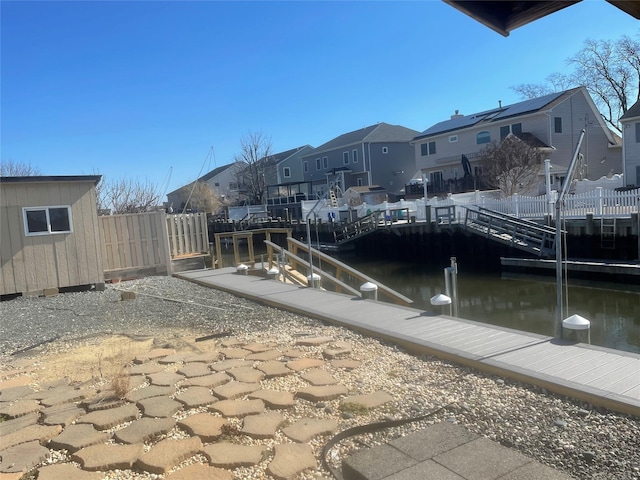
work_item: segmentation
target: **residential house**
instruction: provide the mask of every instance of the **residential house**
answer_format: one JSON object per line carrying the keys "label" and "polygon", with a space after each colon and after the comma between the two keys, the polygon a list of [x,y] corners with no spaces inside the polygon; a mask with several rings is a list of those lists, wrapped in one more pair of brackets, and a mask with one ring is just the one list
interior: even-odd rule
{"label": "residential house", "polygon": [[622,131],[622,149],[623,163],[624,181],[626,186],[631,186],[640,187],[640,100],[627,110],[627,111],[620,119]]}
{"label": "residential house", "polygon": [[[482,189],[482,178],[481,151],[493,140],[500,141],[511,133],[526,143],[541,150],[553,165],[552,175],[556,180],[556,189],[564,179],[582,128],[586,132],[581,148],[584,160],[579,172],[584,178],[595,179],[622,171],[622,155],[620,142],[617,137],[605,124],[586,88],[580,87],[504,106],[499,102],[498,107],[464,116],[457,111],[449,119],[433,125],[415,137],[412,143],[415,147],[415,159],[417,168],[427,176],[430,193]],[[537,194],[544,191],[544,171],[541,164],[539,191],[533,193]]]}
{"label": "residential house", "polygon": [[[290,150],[272,155],[276,162],[276,184],[282,184],[302,182],[304,181],[304,174],[302,166],[302,156],[310,152],[314,148],[309,145],[305,145]],[[273,183],[267,183],[270,185]]]}
{"label": "residential house", "polygon": [[104,290],[104,275],[102,251],[103,240],[101,236],[97,210],[96,187],[102,176],[38,176],[0,177],[0,295],[31,294],[40,295],[71,287],[93,287]]}
{"label": "residential house", "polygon": [[402,126],[379,123],[364,128],[343,134],[323,144],[302,156],[302,165],[305,180],[312,182],[314,192],[321,197],[334,187],[340,194],[351,187],[377,185],[385,189],[393,199],[404,195],[404,186],[416,171],[413,147],[410,142],[419,132]]}
{"label": "residential house", "polygon": [[[196,182],[204,182],[208,184],[214,193],[225,203],[232,203],[238,198],[239,192],[236,176],[235,162],[215,168],[197,179]],[[171,210],[177,213],[182,211],[189,200],[193,187],[194,181],[167,194],[167,207]]]}

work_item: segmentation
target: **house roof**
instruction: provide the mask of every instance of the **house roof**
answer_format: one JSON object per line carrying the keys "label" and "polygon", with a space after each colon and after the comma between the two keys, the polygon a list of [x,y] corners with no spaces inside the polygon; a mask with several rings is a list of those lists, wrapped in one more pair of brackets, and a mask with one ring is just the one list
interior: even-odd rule
{"label": "house roof", "polygon": [[633,118],[640,117],[640,101],[638,101],[628,109],[625,113],[620,119],[620,121],[626,120],[625,121],[629,120]]}
{"label": "house roof", "polygon": [[197,179],[197,181],[207,181],[213,178],[222,173],[234,165],[233,163],[229,163],[229,164],[218,167],[214,169]]}
{"label": "house roof", "polygon": [[53,182],[92,182],[97,185],[100,181],[103,175],[77,175],[73,176],[24,176],[0,177],[0,183],[33,183],[40,182],[38,183]]}
{"label": "house roof", "polygon": [[528,114],[550,108],[584,87],[578,87],[561,92],[558,92],[527,100],[510,105],[468,115],[455,116],[449,120],[440,122],[430,127],[414,138],[415,140],[468,128],[483,123],[496,122],[521,115]]}
{"label": "house roof", "polygon": [[531,133],[527,132],[523,132],[519,133],[515,133],[509,134],[518,138],[527,145],[532,148],[541,148],[554,149],[554,147],[548,145]]}
{"label": "house roof", "polygon": [[286,151],[277,153],[266,157],[270,160],[274,160],[277,164],[289,158],[301,150],[308,148],[313,148],[309,145],[305,145],[303,146],[297,147]]}
{"label": "house roof", "polygon": [[[582,0],[548,0],[536,1],[532,0],[522,1],[514,1],[508,0],[492,1],[444,0],[445,2],[504,36],[508,36],[511,30],[530,23],[578,2]],[[634,1],[624,0],[606,0],[611,4],[640,20],[640,4]]]}
{"label": "house roof", "polygon": [[315,155],[328,151],[360,143],[403,142],[409,142],[419,132],[399,125],[391,125],[383,122],[340,135],[316,148],[310,153],[304,157]]}

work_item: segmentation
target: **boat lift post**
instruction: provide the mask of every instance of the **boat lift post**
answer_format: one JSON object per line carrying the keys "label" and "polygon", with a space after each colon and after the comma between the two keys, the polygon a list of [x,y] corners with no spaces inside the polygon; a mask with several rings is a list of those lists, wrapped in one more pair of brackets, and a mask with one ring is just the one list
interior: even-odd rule
{"label": "boat lift post", "polygon": [[571,184],[573,174],[579,155],[581,144],[585,134],[585,129],[582,129],[579,136],[571,161],[569,165],[562,189],[556,200],[555,209],[555,214],[556,232],[555,236],[556,270],[556,282],[557,306],[556,310],[557,316],[554,330],[557,338],[562,338],[563,306],[562,283],[562,248],[561,225],[561,209]]}

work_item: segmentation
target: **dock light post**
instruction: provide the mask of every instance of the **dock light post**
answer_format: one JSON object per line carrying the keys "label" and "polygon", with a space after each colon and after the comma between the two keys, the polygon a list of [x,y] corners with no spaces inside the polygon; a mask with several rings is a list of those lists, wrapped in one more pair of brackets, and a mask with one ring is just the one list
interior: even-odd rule
{"label": "dock light post", "polygon": [[578,160],[580,147],[585,134],[585,129],[582,129],[579,136],[571,161],[569,165],[562,189],[556,200],[555,209],[555,221],[556,227],[555,242],[556,264],[556,285],[557,305],[556,312],[557,314],[554,331],[557,338],[562,338],[563,306],[562,283],[562,242],[561,219],[561,209],[567,193],[571,184],[573,173]]}
{"label": "dock light post", "polygon": [[458,271],[457,266],[456,257],[450,257],[451,266],[444,269],[445,285],[445,290],[449,298],[452,305],[452,315],[458,318],[458,299],[457,276]]}

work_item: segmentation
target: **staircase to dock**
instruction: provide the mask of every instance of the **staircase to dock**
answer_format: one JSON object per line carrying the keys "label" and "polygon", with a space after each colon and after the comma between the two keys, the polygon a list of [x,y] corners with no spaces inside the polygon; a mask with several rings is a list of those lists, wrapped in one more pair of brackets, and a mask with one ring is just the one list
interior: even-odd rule
{"label": "staircase to dock", "polygon": [[542,258],[549,258],[555,256],[555,228],[550,227],[481,207],[467,208],[463,229],[467,231],[535,255]]}

